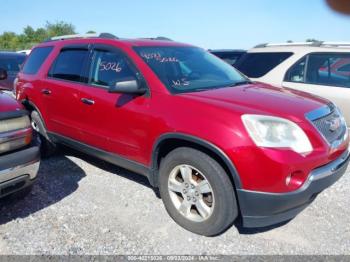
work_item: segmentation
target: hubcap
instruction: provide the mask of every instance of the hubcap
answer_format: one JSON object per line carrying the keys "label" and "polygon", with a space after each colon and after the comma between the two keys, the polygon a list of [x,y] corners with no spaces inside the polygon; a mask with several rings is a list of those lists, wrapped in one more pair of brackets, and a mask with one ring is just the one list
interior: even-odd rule
{"label": "hubcap", "polygon": [[209,182],[203,174],[197,169],[189,165],[178,165],[171,171],[168,182],[168,190],[171,199],[178,212],[188,219],[195,222],[202,222],[208,219],[211,215],[213,211],[215,202],[212,188]]}

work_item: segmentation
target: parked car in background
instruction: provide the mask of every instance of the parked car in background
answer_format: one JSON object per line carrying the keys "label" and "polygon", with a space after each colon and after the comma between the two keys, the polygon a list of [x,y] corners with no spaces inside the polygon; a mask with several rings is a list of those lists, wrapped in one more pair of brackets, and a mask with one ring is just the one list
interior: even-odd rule
{"label": "parked car in background", "polygon": [[26,49],[28,50],[23,50],[17,51],[17,53],[21,53],[24,54],[29,55],[31,51],[31,49]]}
{"label": "parked car in background", "polygon": [[233,66],[237,63],[236,62],[247,52],[245,50],[225,49],[210,50],[207,50],[216,56],[220,58],[229,64]]}
{"label": "parked car in background", "polygon": [[1,51],[0,54],[0,69],[4,70],[2,72],[6,71],[6,78],[1,80],[0,81],[0,90],[4,90],[13,91],[14,81],[17,75],[20,70],[20,68],[24,61],[27,55],[14,52],[5,52]]}
{"label": "parked car in background", "polygon": [[[0,91],[0,198],[15,193],[22,196],[26,194],[30,191],[32,183],[35,181],[39,167],[40,151],[36,140],[32,138],[32,133],[31,122],[27,112],[22,105],[13,98],[6,94]],[[0,78],[2,81],[5,75],[0,72]]]}
{"label": "parked car in background", "polygon": [[164,204],[171,217],[180,225],[193,232],[209,236],[220,234],[230,226],[240,214],[245,227],[260,227],[291,219],[315,199],[316,195],[337,181],[345,172],[350,159],[348,131],[343,116],[335,106],[327,100],[304,93],[253,83],[234,68],[203,49],[171,41],[139,39],[119,39],[109,34],[103,34],[95,37],[76,36],[60,37],[43,43],[34,48],[19,74],[16,89],[16,97],[31,111],[32,125],[41,136],[44,154],[52,152],[56,143],[62,143],[102,159],[147,176],[151,185],[159,190]]}
{"label": "parked car in background", "polygon": [[312,42],[310,43],[298,43],[268,44],[260,45],[248,51],[236,65],[238,69],[253,80],[287,88],[291,88],[307,92],[327,98],[339,106],[346,118],[348,125],[350,125],[350,43]]}

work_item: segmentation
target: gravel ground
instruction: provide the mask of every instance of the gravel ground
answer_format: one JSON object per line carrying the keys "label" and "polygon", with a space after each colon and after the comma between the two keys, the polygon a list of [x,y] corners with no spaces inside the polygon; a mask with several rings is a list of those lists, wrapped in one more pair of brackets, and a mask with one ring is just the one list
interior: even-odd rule
{"label": "gravel ground", "polygon": [[67,149],[62,149],[60,153],[49,159],[42,161],[38,180],[29,196],[21,200],[12,198],[0,200],[0,254],[161,254],[165,255],[176,254],[306,254],[350,254],[350,211],[349,207],[350,171],[332,187],[324,192],[305,210],[293,220],[286,224],[259,230],[247,230],[234,226],[221,236],[210,238],[195,235],[177,226],[167,214],[161,201],[150,187],[145,178],[109,164]]}

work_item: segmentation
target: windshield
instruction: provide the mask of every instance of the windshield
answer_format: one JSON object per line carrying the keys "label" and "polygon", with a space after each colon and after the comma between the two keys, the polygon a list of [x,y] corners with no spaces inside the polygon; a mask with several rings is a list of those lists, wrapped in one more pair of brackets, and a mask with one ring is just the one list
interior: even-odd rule
{"label": "windshield", "polygon": [[241,83],[249,82],[249,80],[231,66],[225,62],[206,51],[200,48],[192,47],[172,47],[135,47],[136,51],[155,73],[168,89],[171,93],[178,93],[189,92],[212,89],[231,86]]}

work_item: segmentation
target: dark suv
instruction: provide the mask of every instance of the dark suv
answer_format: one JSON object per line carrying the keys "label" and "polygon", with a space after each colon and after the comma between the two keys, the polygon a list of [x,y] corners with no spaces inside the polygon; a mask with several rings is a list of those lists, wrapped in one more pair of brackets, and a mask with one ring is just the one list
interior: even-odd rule
{"label": "dark suv", "polygon": [[0,90],[4,90],[13,91],[14,81],[17,75],[20,70],[20,68],[24,61],[26,57],[26,55],[21,53],[11,52],[0,52],[0,70],[2,74],[6,74],[6,78],[2,80],[0,80]]}
{"label": "dark suv", "polygon": [[252,227],[268,225],[293,218],[314,199],[317,194],[337,181],[345,172],[349,162],[349,140],[347,127],[343,117],[335,105],[326,100],[302,93],[251,82],[234,68],[203,49],[185,44],[168,41],[137,39],[133,40],[119,39],[110,35],[92,37],[78,36],[74,38],[64,37],[42,43],[33,49],[18,77],[16,96],[31,112],[33,126],[41,135],[44,154],[51,153],[57,143],[62,143],[110,162],[147,176],[152,186],[159,188],[161,197],[170,216],[180,225],[191,231],[208,236],[219,234],[229,227],[238,216],[242,216],[244,226]]}
{"label": "dark suv", "polygon": [[207,50],[216,56],[220,58],[229,64],[233,66],[235,66],[238,61],[246,52],[245,50],[225,49],[210,50]]}

